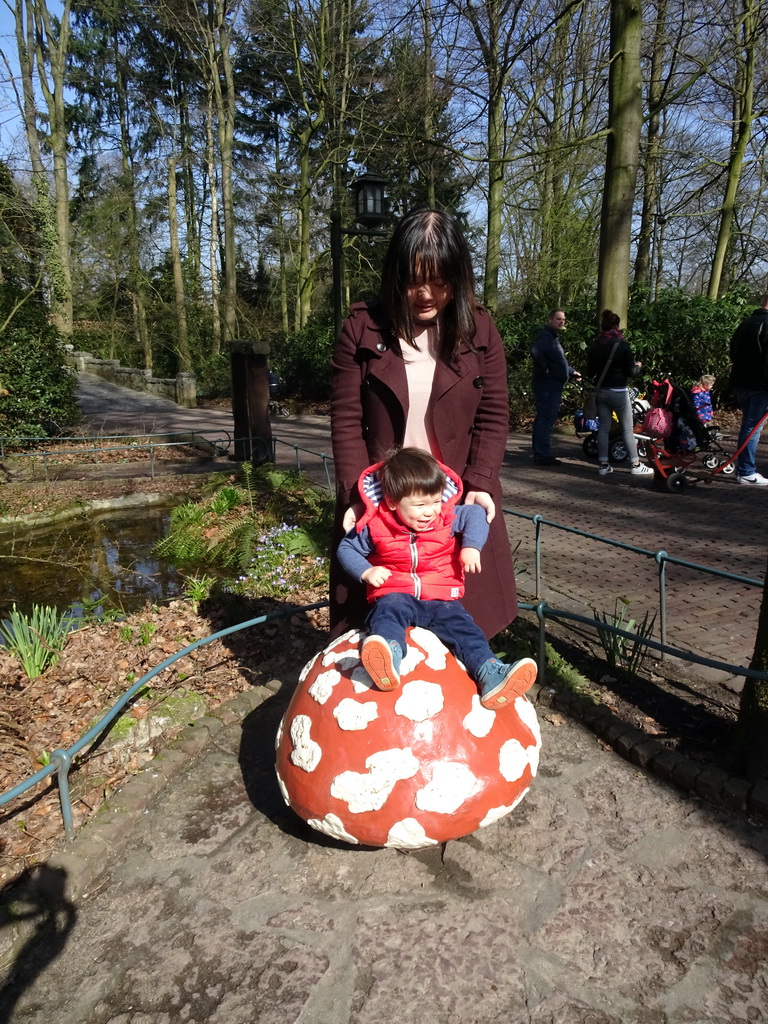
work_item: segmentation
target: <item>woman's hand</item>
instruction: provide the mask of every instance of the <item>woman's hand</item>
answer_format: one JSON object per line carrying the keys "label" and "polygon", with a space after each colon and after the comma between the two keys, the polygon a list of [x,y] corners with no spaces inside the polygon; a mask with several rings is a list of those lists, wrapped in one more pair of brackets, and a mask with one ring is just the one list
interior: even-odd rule
{"label": "woman's hand", "polygon": [[486,520],[489,525],[492,522],[496,515],[495,504],[489,493],[478,491],[469,491],[465,497],[465,505],[471,505],[475,504],[483,508],[486,514]]}
{"label": "woman's hand", "polygon": [[352,505],[345,511],[342,522],[342,528],[345,534],[349,532],[354,527],[364,510],[364,505],[357,503]]}

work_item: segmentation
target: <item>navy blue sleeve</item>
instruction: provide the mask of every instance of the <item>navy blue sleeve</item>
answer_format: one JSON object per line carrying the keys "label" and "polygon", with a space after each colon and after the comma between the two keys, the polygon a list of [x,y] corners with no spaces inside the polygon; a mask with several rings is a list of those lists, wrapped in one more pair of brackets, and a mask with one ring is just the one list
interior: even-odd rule
{"label": "navy blue sleeve", "polygon": [[455,510],[455,516],[452,528],[452,535],[460,535],[461,541],[461,547],[469,547],[481,550],[487,539],[489,531],[489,525],[486,520],[485,510],[480,505],[460,505]]}

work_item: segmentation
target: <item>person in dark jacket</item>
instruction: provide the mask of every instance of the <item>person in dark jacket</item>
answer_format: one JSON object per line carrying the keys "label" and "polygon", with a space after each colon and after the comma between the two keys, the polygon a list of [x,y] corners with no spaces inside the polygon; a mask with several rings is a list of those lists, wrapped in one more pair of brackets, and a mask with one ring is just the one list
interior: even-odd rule
{"label": "person in dark jacket", "polygon": [[559,464],[559,460],[552,456],[550,436],[559,412],[563,388],[570,377],[580,380],[582,376],[568,362],[559,339],[559,334],[565,326],[566,318],[563,310],[552,310],[545,325],[539,330],[531,349],[533,365],[532,386],[535,405],[535,417],[532,430],[533,459],[536,465],[550,466]]}
{"label": "person in dark jacket", "polygon": [[609,436],[613,413],[616,413],[630,459],[632,475],[640,476],[653,475],[653,469],[639,461],[633,426],[632,408],[627,386],[628,378],[638,373],[643,363],[634,359],[629,345],[620,329],[620,317],[607,308],[601,315],[601,331],[588,349],[587,360],[587,374],[596,383],[600,381],[597,396],[599,427],[597,441],[598,445],[599,475],[605,476],[613,472],[609,459]]}
{"label": "person in dark jacket", "polygon": [[730,341],[730,355],[732,363],[731,382],[736,392],[737,401],[742,411],[742,420],[738,440],[738,448],[745,446],[738,457],[736,471],[739,484],[758,486],[768,486],[768,479],[756,470],[757,447],[762,429],[761,419],[768,413],[768,292],[764,297],[762,307],[757,309],[738,326]]}
{"label": "person in dark jacket", "polygon": [[337,511],[331,560],[331,628],[333,637],[354,626],[363,626],[367,613],[366,588],[343,572],[334,550],[363,509],[357,485],[361,472],[399,446],[424,448],[457,474],[463,483],[465,504],[480,504],[490,527],[483,575],[470,575],[462,602],[489,640],[515,618],[518,610],[513,563],[505,522],[499,473],[508,440],[508,396],[506,362],[502,341],[489,313],[476,303],[470,252],[456,220],[443,212],[423,210],[406,215],[395,229],[383,263],[380,303],[356,303],[344,322],[332,358],[331,428],[337,492]]}

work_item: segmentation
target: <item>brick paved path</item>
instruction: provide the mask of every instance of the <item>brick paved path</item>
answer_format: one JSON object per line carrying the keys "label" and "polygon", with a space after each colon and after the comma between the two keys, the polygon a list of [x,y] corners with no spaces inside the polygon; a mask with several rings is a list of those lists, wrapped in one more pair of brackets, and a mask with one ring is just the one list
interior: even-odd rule
{"label": "brick paved path", "polygon": [[[530,439],[523,434],[511,436],[503,479],[508,508],[530,515],[541,514],[545,519],[655,552],[662,549],[677,558],[759,580],[765,575],[768,488],[753,490],[737,485],[734,478],[717,477],[711,484],[700,483],[674,494],[648,479],[631,477],[628,470],[617,468],[608,478],[598,478],[595,463],[584,458],[578,437],[558,436],[554,447],[563,464],[552,468],[533,467],[530,456]],[[658,568],[654,560],[596,541],[543,526],[542,597],[557,607],[588,614],[593,606],[611,612],[617,596],[627,596],[635,619],[658,609]],[[753,651],[761,589],[669,564],[666,570],[668,643],[714,658],[747,665]],[[534,600],[534,528],[531,522],[508,516],[510,537],[517,548],[518,581],[522,596]]]}

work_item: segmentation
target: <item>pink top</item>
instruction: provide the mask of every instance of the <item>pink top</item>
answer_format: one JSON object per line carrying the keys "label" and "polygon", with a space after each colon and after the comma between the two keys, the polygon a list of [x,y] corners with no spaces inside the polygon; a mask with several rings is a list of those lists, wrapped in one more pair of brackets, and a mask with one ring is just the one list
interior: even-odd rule
{"label": "pink top", "polygon": [[413,338],[418,348],[414,348],[401,340],[401,350],[405,366],[408,391],[408,410],[403,443],[405,447],[413,447],[428,451],[437,459],[441,460],[441,453],[434,429],[429,403],[431,395],[439,340],[439,327],[434,323]]}

